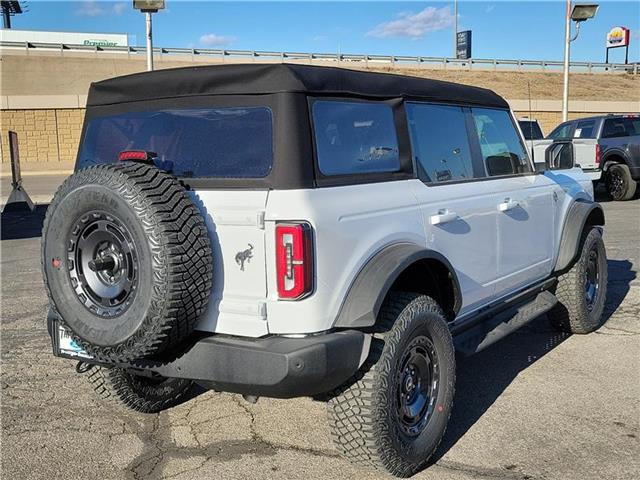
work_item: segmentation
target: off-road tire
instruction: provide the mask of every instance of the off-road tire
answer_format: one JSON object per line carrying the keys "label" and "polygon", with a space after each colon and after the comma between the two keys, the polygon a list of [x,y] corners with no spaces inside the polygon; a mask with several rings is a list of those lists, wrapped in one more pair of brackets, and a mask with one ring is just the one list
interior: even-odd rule
{"label": "off-road tire", "polygon": [[[333,393],[328,400],[328,417],[334,443],[341,454],[351,461],[401,477],[408,477],[425,468],[429,459],[441,442],[452,408],[455,386],[455,357],[453,343],[443,310],[432,298],[421,294],[399,292],[392,293],[382,306],[368,358],[363,366],[352,379]],[[414,437],[408,436],[402,429],[396,412],[398,401],[396,393],[400,387],[398,367],[402,371],[402,359],[406,354],[405,350],[416,338],[427,335],[432,340],[439,371],[439,388],[435,395],[433,412],[425,427]]]}
{"label": "off-road tire", "polygon": [[[555,293],[559,303],[547,314],[554,328],[567,333],[584,334],[589,333],[599,328],[602,322],[604,308],[606,299],[608,274],[607,269],[606,251],[600,230],[596,228],[590,228],[582,238],[580,254],[573,266],[565,273],[559,277]],[[598,280],[598,288],[596,298],[590,310],[588,305],[585,286],[587,279],[587,271],[590,253],[594,249],[597,254]]]}
{"label": "off-road tire", "polygon": [[187,401],[201,393],[202,389],[196,385],[193,381],[185,379],[160,377],[153,378],[131,374],[124,370],[116,367],[111,368],[92,365],[86,375],[90,384],[99,397],[117,407],[122,407],[142,413],[150,414],[159,412],[178,405]]}
{"label": "off-road tire", "polygon": [[624,201],[632,199],[636,193],[637,183],[632,177],[628,165],[620,163],[620,164],[611,165],[606,173],[606,186],[607,192],[613,200],[620,201]]}
{"label": "off-road tire", "polygon": [[[96,359],[107,362],[117,361],[124,362],[161,353],[173,347],[190,335],[196,322],[206,307],[212,286],[212,250],[204,219],[184,188],[176,178],[148,164],[124,162],[116,164],[94,166],[80,170],[67,179],[57,191],[46,215],[42,236],[42,262],[44,281],[52,307],[65,327],[70,330],[76,343]],[[105,318],[91,309],[96,307],[79,292],[77,278],[71,278],[74,267],[73,256],[68,253],[78,238],[71,232],[86,222],[108,223],[109,218],[116,219],[128,235],[121,243],[135,249],[134,279],[130,283],[131,296],[123,303],[122,312]]]}

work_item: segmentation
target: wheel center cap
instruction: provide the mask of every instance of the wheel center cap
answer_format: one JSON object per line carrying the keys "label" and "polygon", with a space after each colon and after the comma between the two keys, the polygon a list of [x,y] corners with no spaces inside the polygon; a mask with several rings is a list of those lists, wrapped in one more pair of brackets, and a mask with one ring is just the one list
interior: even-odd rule
{"label": "wheel center cap", "polygon": [[410,375],[406,377],[404,388],[405,386],[405,391],[409,392],[412,391],[415,385],[415,383],[413,377]]}

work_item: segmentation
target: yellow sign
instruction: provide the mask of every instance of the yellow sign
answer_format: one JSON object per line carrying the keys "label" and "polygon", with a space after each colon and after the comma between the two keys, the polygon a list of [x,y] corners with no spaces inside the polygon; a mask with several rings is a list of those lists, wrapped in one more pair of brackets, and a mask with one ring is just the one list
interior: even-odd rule
{"label": "yellow sign", "polygon": [[622,27],[614,27],[608,32],[607,37],[607,48],[612,48],[619,47],[628,46],[629,42],[629,29]]}

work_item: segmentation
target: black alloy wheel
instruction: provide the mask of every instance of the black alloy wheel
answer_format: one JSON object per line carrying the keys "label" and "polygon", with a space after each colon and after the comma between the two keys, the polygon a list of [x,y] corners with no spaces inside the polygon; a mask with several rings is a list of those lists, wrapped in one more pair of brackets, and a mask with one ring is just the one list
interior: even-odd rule
{"label": "black alloy wheel", "polygon": [[403,432],[410,437],[417,436],[424,430],[432,416],[439,389],[439,367],[437,357],[432,340],[426,336],[420,336],[413,339],[405,351],[398,376],[397,387],[397,411],[399,424]]}
{"label": "black alloy wheel", "polygon": [[135,245],[129,231],[121,221],[114,216],[101,211],[92,211],[80,218],[72,228],[68,243],[69,259],[77,267],[69,270],[71,282],[79,299],[92,313],[104,317],[112,317],[121,314],[129,307],[136,293],[139,266]]}

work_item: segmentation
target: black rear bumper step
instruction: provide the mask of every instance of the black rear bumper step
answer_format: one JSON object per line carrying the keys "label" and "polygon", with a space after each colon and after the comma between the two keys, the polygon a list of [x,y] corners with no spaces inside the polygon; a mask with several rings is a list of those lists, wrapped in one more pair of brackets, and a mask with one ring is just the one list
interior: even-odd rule
{"label": "black rear bumper step", "polygon": [[[142,374],[154,373],[167,377],[191,379],[209,389],[250,395],[285,398],[325,394],[347,381],[358,369],[368,354],[369,336],[361,331],[347,330],[307,336],[300,338],[273,336],[255,339],[217,335],[208,336],[198,340],[176,358],[166,360],[144,359],[126,363],[97,364],[134,370]],[[53,340],[54,355],[70,358],[58,351]],[[56,331],[56,319],[49,319],[54,322],[50,327],[50,333]],[[92,364],[92,359],[74,358]]]}

